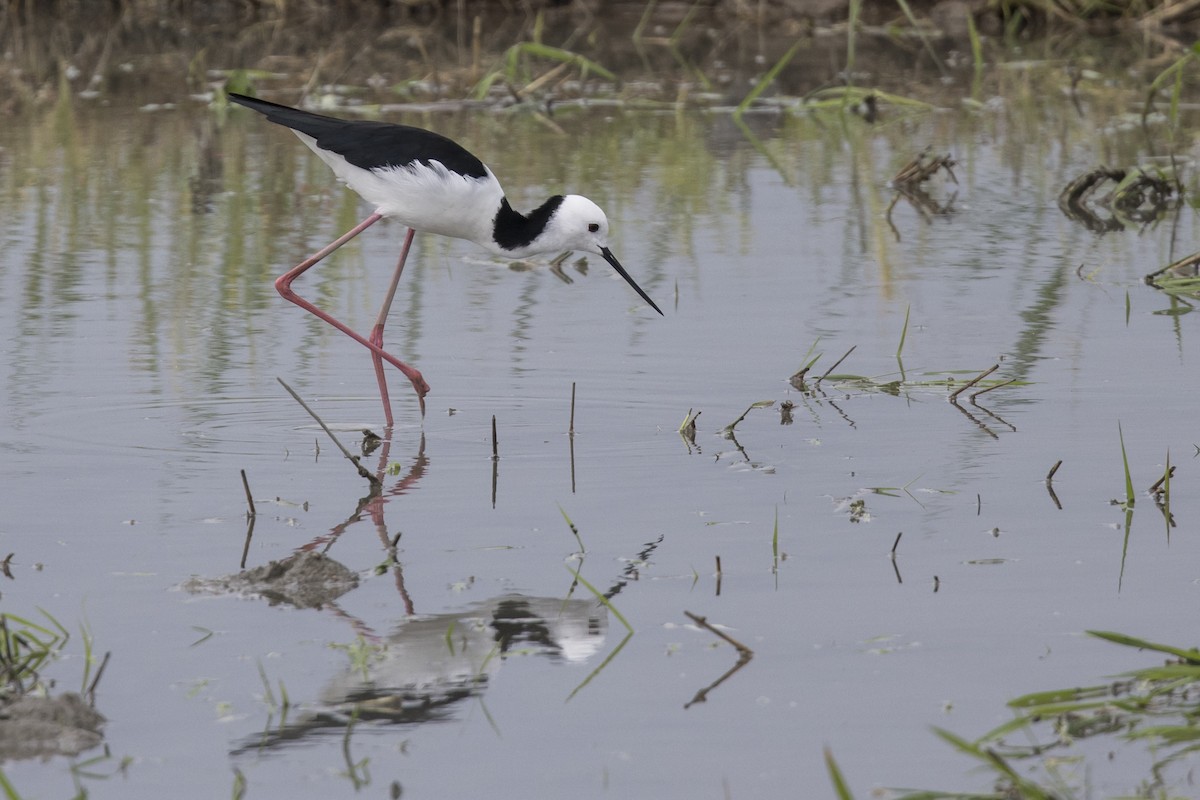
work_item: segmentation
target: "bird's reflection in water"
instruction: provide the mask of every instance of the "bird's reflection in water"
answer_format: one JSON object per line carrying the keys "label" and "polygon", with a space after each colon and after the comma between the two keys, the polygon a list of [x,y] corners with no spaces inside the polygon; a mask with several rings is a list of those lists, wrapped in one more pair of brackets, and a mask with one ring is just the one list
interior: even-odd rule
{"label": "bird's reflection in water", "polygon": [[369,642],[362,638],[346,649],[350,663],[323,688],[316,705],[237,745],[233,754],[265,750],[326,735],[342,736],[351,719],[389,724],[414,724],[452,719],[459,703],[482,692],[510,654],[539,655],[558,661],[582,663],[602,648],[607,632],[607,609],[595,600],[529,597],[513,594],[500,596],[457,612],[405,619],[385,639]]}

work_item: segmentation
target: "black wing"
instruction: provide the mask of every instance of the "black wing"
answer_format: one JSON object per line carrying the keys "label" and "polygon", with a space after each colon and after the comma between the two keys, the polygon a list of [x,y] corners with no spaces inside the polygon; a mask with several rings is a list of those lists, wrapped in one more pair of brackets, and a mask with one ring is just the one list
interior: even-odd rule
{"label": "black wing", "polygon": [[320,115],[235,93],[228,93],[229,100],[265,115],[268,120],[313,137],[320,148],[341,155],[351,164],[368,170],[437,161],[450,170],[465,176],[483,178],[487,176],[486,168],[480,160],[455,142],[437,133],[410,126],[373,121],[351,121]]}

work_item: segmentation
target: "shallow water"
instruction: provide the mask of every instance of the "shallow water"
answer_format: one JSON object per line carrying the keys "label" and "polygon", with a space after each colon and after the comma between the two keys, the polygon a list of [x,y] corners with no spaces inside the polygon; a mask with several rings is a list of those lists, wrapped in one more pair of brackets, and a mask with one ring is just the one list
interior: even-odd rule
{"label": "shallow water", "polygon": [[[368,214],[290,134],[245,112],[223,118],[201,105],[157,112],[77,105],[0,130],[0,364],[3,368],[0,548],[16,555],[2,594],[10,614],[44,609],[112,655],[97,692],[110,756],[85,783],[93,797],[225,796],[241,771],[249,796],[350,796],[364,780],[378,793],[395,780],[407,797],[527,796],[533,779],[539,796],[830,796],[821,748],[829,746],[859,797],[878,786],[987,789],[988,780],[928,732],[932,724],[972,737],[1008,719],[1003,702],[1021,693],[1088,682],[1147,662],[1145,657],[1080,635],[1097,627],[1186,645],[1197,597],[1195,375],[1200,321],[1140,278],[1190,251],[1198,235],[1192,210],[1100,237],[1062,215],[1055,198],[1068,181],[1099,164],[1135,164],[1143,155],[1143,132],[1106,123],[1122,105],[1097,92],[1082,111],[1012,95],[977,108],[923,112],[889,108],[875,126],[851,116],[752,117],[743,133],[723,113],[565,109],[555,117],[563,135],[520,113],[414,113],[401,119],[447,132],[487,159],[522,209],[561,189],[586,193],[608,210],[616,254],[667,315],[655,316],[604,263],[512,269],[464,243],[419,236],[388,325],[392,351],[421,368],[433,388],[425,420],[400,375],[390,376],[397,426],[369,466],[396,465],[375,502],[360,505],[369,488],[275,379],[288,380],[348,445],[383,422],[368,354],[277,297],[271,279]],[[248,566],[315,547],[361,574],[361,585],[321,611],[181,591],[185,579],[237,572],[247,531],[239,469],[245,469],[258,506]],[[359,329],[369,328],[404,231],[385,222],[302,278],[299,290]],[[957,185],[937,178],[929,191],[953,213],[925,218],[902,199],[886,222],[890,176],[927,144],[958,159]],[[1175,529],[1143,494],[1125,531],[1119,424],[1139,492],[1156,480],[1170,451]],[[65,762],[6,764],[22,796],[62,796],[73,784]],[[855,345],[836,373],[908,381],[896,395],[837,378],[800,392],[787,381],[813,351],[817,376]],[[935,382],[991,367],[1017,383],[956,406]],[[735,663],[736,653],[687,621],[685,610],[706,617],[754,650],[753,659],[699,703],[684,706]],[[1096,770],[1094,785],[1115,790],[1144,768],[1136,751]],[[53,673],[63,689],[77,686],[84,649],[77,638]],[[358,637],[387,654],[365,667],[352,659]],[[675,432],[688,409],[701,411],[694,445]],[[729,439],[720,430],[762,399],[776,405],[751,411]],[[348,742],[347,698],[366,699]],[[612,598],[602,607],[570,570]],[[500,460],[491,460],[491,417],[497,418]],[[1060,510],[1042,480],[1063,459],[1053,484]],[[781,402],[795,403],[792,424],[781,425]]]}

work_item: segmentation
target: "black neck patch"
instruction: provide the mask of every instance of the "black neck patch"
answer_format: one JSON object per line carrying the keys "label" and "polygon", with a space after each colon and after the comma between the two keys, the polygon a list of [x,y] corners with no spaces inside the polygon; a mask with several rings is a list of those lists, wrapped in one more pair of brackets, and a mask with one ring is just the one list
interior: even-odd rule
{"label": "black neck patch", "polygon": [[551,218],[561,205],[565,199],[561,194],[550,198],[538,208],[526,215],[521,214],[513,209],[505,196],[502,201],[494,219],[493,239],[504,250],[515,250],[528,246],[542,234]]}

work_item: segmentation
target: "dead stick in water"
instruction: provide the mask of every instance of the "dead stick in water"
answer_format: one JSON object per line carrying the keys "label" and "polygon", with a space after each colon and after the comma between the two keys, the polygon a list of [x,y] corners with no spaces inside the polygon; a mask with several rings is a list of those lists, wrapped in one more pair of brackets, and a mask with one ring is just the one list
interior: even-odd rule
{"label": "dead stick in water", "polygon": [[255,505],[253,500],[246,473],[244,469],[241,469],[240,472],[248,504],[248,516],[252,517],[256,515]]}
{"label": "dead stick in water", "polygon": [[1015,383],[1017,379],[1010,379],[1010,380],[1002,382],[986,388],[974,393],[970,396],[970,402],[974,403],[977,397],[983,394],[1008,385]]}
{"label": "dead stick in water", "polygon": [[1064,462],[1059,458],[1048,473],[1044,481],[1048,483],[1052,482],[1054,476],[1062,464]]}
{"label": "dead stick in water", "polygon": [[893,546],[891,550],[891,557],[894,559],[896,555],[896,551],[901,538],[903,534],[903,531],[897,533]]}
{"label": "dead stick in water", "polygon": [[980,374],[950,395],[949,400],[956,403],[958,396],[998,369],[999,365],[997,363]]}
{"label": "dead stick in water", "polygon": [[354,464],[359,475],[365,478],[374,486],[380,485],[381,481],[361,464],[359,459],[351,454],[334,435],[323,421],[299,396],[287,383],[277,376],[277,380],[292,396],[317,422],[338,447],[346,458]]}
{"label": "dead stick in water", "polygon": [[492,414],[492,458],[494,461],[498,460],[498,444],[497,429],[496,416]]}

